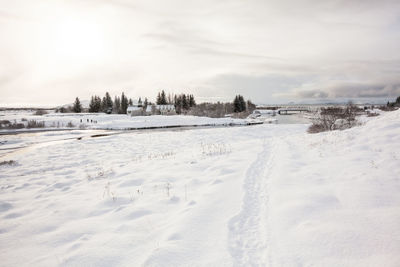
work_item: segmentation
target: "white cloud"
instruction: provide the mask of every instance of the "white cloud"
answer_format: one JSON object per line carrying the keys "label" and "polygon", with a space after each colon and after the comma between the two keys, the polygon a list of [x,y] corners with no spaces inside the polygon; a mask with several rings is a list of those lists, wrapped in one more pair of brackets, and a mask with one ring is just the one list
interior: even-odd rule
{"label": "white cloud", "polygon": [[167,1],[155,0],[134,0],[34,1],[22,0],[10,1],[0,0],[0,35],[5,37],[0,44],[0,62],[7,62],[0,65],[0,95],[3,102],[29,102],[42,104],[70,102],[74,96],[88,98],[93,94],[102,94],[107,90],[114,94],[124,91],[133,97],[146,96],[153,98],[159,89],[174,91],[189,91],[200,97],[223,98],[230,99],[237,91],[259,102],[289,101],[294,99],[352,97],[393,97],[398,91],[400,68],[398,49],[400,45],[400,1],[328,1],[306,0],[297,1],[233,0],[212,1],[176,0]]}

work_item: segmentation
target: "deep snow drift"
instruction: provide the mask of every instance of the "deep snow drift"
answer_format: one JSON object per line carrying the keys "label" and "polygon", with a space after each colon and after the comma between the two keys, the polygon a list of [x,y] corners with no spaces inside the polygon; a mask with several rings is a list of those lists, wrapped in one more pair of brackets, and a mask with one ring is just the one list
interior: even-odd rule
{"label": "deep snow drift", "polygon": [[[304,133],[308,125],[262,125],[247,127],[130,133],[94,138],[74,139],[34,145],[2,157],[0,161],[14,160],[17,164],[0,166],[0,256],[1,266],[267,266],[400,266],[400,111],[395,111],[372,119],[362,126],[347,130],[312,135]],[[8,137],[0,136],[2,141]]]}

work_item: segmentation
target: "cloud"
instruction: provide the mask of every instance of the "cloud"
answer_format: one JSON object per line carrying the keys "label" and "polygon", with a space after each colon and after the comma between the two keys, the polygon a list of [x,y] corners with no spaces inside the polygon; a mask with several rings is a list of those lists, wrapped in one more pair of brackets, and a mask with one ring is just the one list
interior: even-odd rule
{"label": "cloud", "polygon": [[[198,1],[194,0],[99,0],[39,1],[20,0],[4,2],[0,10],[0,36],[7,36],[0,44],[0,61],[8,63],[0,68],[0,95],[4,102],[22,98],[26,101],[70,102],[71,95],[85,97],[94,94],[103,94],[107,89],[117,93],[128,90],[131,95],[153,98],[157,90],[164,89],[176,92],[185,90],[205,99],[231,99],[237,92],[258,103],[290,101],[294,99],[325,99],[349,97],[390,97],[399,94],[400,60],[397,52],[400,45],[400,0],[346,0],[330,1],[308,0],[247,0]],[[79,50],[81,40],[72,40],[71,44],[78,51],[69,51],[68,38],[57,25],[68,25],[71,19],[83,24],[90,23],[99,31],[96,35],[102,43],[95,41],[90,47],[91,56],[83,49]],[[41,23],[30,23],[29,18],[34,15]],[[66,40],[65,47],[59,50],[60,40]],[[42,92],[39,100],[37,90]],[[91,37],[86,35],[72,34],[78,36]],[[94,51],[102,51],[98,56]]]}
{"label": "cloud", "polygon": [[400,95],[400,79],[397,83],[393,84],[369,82],[360,83],[358,82],[338,82],[334,81],[322,82],[314,84],[305,84],[300,87],[293,89],[289,92],[280,94],[280,96],[287,97],[292,97],[298,99],[325,99],[348,98],[390,98]]}

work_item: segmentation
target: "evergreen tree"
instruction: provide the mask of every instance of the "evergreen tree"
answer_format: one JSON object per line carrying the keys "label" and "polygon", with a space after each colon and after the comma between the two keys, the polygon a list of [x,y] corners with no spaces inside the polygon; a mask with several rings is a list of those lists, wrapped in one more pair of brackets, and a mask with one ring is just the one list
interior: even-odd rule
{"label": "evergreen tree", "polygon": [[240,102],[239,97],[240,96],[236,95],[233,102],[233,111],[236,113],[240,112],[241,110]]}
{"label": "evergreen tree", "polygon": [[189,95],[189,107],[194,107],[196,104],[194,98],[194,96],[193,95]]}
{"label": "evergreen tree", "polygon": [[89,106],[89,112],[94,113],[99,112],[101,109],[101,101],[100,97],[99,97],[95,95],[96,96],[92,96],[91,99]]}
{"label": "evergreen tree", "polygon": [[121,102],[121,114],[126,114],[127,112],[128,103],[128,99],[124,94],[122,91]]}
{"label": "evergreen tree", "polygon": [[106,97],[103,97],[102,101],[101,102],[101,111],[105,112],[107,108]]}
{"label": "evergreen tree", "polygon": [[159,92],[156,99],[156,103],[157,105],[161,105],[161,96],[160,92]]}
{"label": "evergreen tree", "polygon": [[182,107],[184,110],[188,110],[189,108],[189,104],[187,100],[187,98],[185,94],[182,94]]}
{"label": "evergreen tree", "polygon": [[[89,112],[90,112],[94,113],[99,111],[98,102],[98,97],[95,95],[91,97],[91,100],[89,106]],[[101,99],[100,102],[101,104]]]}
{"label": "evergreen tree", "polygon": [[233,102],[233,110],[235,113],[240,112],[246,111],[247,107],[246,106],[246,102],[243,97],[244,96],[238,95],[236,95]]}
{"label": "evergreen tree", "polygon": [[175,96],[174,103],[177,114],[181,114],[182,110],[182,97],[180,96]]}
{"label": "evergreen tree", "polygon": [[144,109],[147,109],[148,104],[148,100],[149,99],[145,98],[143,106],[144,106]]}
{"label": "evergreen tree", "polygon": [[103,99],[103,110],[105,113],[108,109],[112,109],[113,107],[113,102],[111,97],[108,92],[106,92],[105,97]]}
{"label": "evergreen tree", "polygon": [[95,98],[96,97],[92,96],[89,104],[89,112],[92,113],[96,112],[96,105]]}
{"label": "evergreen tree", "polygon": [[99,96],[95,96],[95,112],[100,112],[101,110],[101,98]]}
{"label": "evergreen tree", "polygon": [[138,104],[139,107],[142,107],[143,105],[141,98],[142,97],[139,97]]}
{"label": "evergreen tree", "polygon": [[133,104],[133,102],[131,98],[130,97],[128,104],[128,105],[132,106]]}
{"label": "evergreen tree", "polygon": [[78,97],[76,97],[73,107],[73,112],[77,113],[81,113],[82,109],[82,107],[80,101]]}
{"label": "evergreen tree", "polygon": [[246,103],[243,97],[244,96],[239,95],[240,111],[241,112],[246,111]]}
{"label": "evergreen tree", "polygon": [[115,96],[113,106],[113,112],[116,113],[120,114],[121,112],[121,101],[119,97]]}
{"label": "evergreen tree", "polygon": [[162,90],[160,98],[160,104],[162,105],[166,105],[167,103],[166,95],[164,90]]}

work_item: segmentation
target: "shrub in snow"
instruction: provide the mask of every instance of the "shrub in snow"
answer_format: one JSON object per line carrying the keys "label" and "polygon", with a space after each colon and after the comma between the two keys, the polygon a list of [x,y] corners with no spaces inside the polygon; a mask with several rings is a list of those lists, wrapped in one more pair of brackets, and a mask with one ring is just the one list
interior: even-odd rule
{"label": "shrub in snow", "polygon": [[221,143],[215,143],[205,144],[201,143],[201,148],[203,157],[204,156],[216,156],[223,155],[231,153],[231,148],[226,145],[227,144]]}
{"label": "shrub in snow", "polygon": [[69,123],[68,121],[67,127],[68,127],[72,128],[76,126],[70,121]]}
{"label": "shrub in snow", "polygon": [[0,120],[0,129],[18,129],[25,128],[25,125],[22,123],[17,123],[15,120],[13,123],[8,120]]}
{"label": "shrub in snow", "polygon": [[29,128],[43,128],[45,127],[45,123],[43,122],[39,122],[35,120],[29,120],[26,127]]}
{"label": "shrub in snow", "polygon": [[323,125],[322,124],[318,124],[314,123],[311,125],[310,126],[307,131],[309,132],[307,133],[317,133],[321,132],[326,131]]}
{"label": "shrub in snow", "polygon": [[310,133],[316,133],[325,131],[336,130],[342,130],[353,127],[357,124],[356,116],[363,111],[350,103],[345,107],[333,107],[323,108],[316,113],[312,119],[312,124],[307,131]]}
{"label": "shrub in snow", "polygon": [[32,115],[38,115],[39,116],[44,115],[49,113],[45,110],[38,110]]}
{"label": "shrub in snow", "polygon": [[4,161],[0,162],[0,166],[3,166],[8,165],[9,166],[16,165],[16,161],[12,160],[8,160],[10,161]]}

